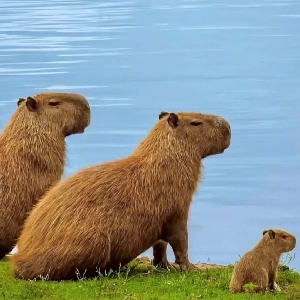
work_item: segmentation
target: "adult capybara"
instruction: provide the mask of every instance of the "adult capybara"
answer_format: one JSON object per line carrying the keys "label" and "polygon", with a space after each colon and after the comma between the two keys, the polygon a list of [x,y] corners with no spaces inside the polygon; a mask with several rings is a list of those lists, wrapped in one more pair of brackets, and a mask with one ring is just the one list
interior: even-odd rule
{"label": "adult capybara", "polygon": [[258,292],[266,290],[267,286],[270,290],[274,290],[276,277],[281,255],[294,249],[296,245],[296,240],[295,236],[288,232],[279,229],[275,230],[269,229],[271,230],[264,230],[262,239],[259,242],[253,249],[244,254],[234,268],[230,283],[229,288],[232,293],[244,292],[244,285],[251,283],[256,285],[254,291]]}
{"label": "adult capybara", "polygon": [[27,215],[37,201],[44,193],[48,189],[60,180],[64,170],[66,154],[65,136],[83,132],[90,123],[90,108],[87,100],[79,94],[67,93],[41,93],[31,97],[19,99],[17,108],[10,121],[0,136],[0,260],[13,249]]}
{"label": "adult capybara", "polygon": [[[159,240],[159,241],[154,244],[156,245],[153,245],[153,265],[168,269],[168,268],[172,266],[174,267],[174,264],[169,264],[169,263],[167,259],[167,247],[168,243],[162,240]],[[169,114],[168,112],[161,112],[159,116],[159,120],[160,119]]]}
{"label": "adult capybara", "polygon": [[77,275],[89,277],[95,275],[97,270],[102,273],[110,269],[116,270],[138,256],[160,239],[169,243],[173,248],[179,267],[189,266],[188,247],[187,222],[190,204],[201,176],[201,161],[205,156],[221,153],[230,146],[231,134],[229,123],[219,116],[196,113],[187,113],[182,112],[168,114],[161,118],[147,136],[129,157],[84,169],[53,187],[38,203],[24,224],[24,228],[18,241],[18,253],[12,256],[14,276],[25,279],[37,279],[46,277],[51,280],[76,279]]}

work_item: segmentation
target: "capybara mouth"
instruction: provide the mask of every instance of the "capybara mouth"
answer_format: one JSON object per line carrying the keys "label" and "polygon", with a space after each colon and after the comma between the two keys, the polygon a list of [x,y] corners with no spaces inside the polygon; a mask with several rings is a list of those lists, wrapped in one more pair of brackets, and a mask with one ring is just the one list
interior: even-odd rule
{"label": "capybara mouth", "polygon": [[225,139],[224,143],[224,147],[220,149],[220,153],[224,153],[226,149],[228,149],[231,143],[231,139],[230,138],[226,138],[228,139]]}

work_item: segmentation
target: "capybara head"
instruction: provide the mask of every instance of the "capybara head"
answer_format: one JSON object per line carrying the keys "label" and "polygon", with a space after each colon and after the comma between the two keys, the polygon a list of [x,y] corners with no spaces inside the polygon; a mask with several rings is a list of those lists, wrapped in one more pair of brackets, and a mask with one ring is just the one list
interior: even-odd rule
{"label": "capybara head", "polygon": [[[184,140],[184,144],[194,148],[198,150],[202,158],[212,155],[223,153],[230,145],[231,141],[231,129],[228,121],[219,116],[210,114],[194,113],[185,113],[181,112],[177,113],[171,113],[162,111],[159,116],[159,119],[163,126],[167,126],[171,135],[176,138],[179,144]],[[189,143],[186,143],[187,139]]]}
{"label": "capybara head", "polygon": [[32,97],[20,98],[17,103],[18,106],[17,117],[21,117],[24,121],[24,117],[30,122],[39,124],[43,129],[48,130],[56,129],[65,136],[68,136],[72,134],[83,133],[86,127],[90,125],[91,113],[89,104],[85,97],[78,94],[70,93],[41,93]]}
{"label": "capybara head", "polygon": [[294,249],[296,245],[296,237],[290,233],[287,232],[279,229],[271,229],[267,230],[263,230],[263,239],[269,244],[273,245],[275,249],[282,253],[288,252]]}

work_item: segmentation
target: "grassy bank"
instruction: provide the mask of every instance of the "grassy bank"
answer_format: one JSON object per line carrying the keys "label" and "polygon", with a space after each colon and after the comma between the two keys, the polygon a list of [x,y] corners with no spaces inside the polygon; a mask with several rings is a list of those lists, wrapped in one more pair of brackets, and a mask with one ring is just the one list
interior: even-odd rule
{"label": "grassy bank", "polygon": [[291,270],[279,271],[278,283],[283,291],[279,293],[251,294],[252,293],[233,295],[228,292],[228,286],[232,270],[232,266],[220,269],[210,269],[198,271],[187,272],[167,271],[156,269],[150,266],[143,265],[135,262],[131,266],[130,270],[123,273],[113,274],[107,278],[100,277],[94,280],[86,280],[82,279],[76,282],[72,282],[26,281],[17,280],[12,277],[11,270],[9,262],[0,262],[0,299],[23,300],[43,299],[52,300],[70,300],[117,299],[141,299],[145,300],[164,299],[172,300],[179,299],[216,299],[220,300],[235,299],[280,299],[295,300],[300,299],[300,274]]}

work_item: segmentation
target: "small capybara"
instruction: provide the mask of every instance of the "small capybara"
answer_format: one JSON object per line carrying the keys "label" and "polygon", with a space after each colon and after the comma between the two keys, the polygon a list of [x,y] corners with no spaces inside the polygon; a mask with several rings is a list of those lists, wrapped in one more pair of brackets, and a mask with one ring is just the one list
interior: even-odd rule
{"label": "small capybara", "polygon": [[160,238],[171,244],[176,257],[176,262],[181,267],[189,265],[187,223],[190,204],[201,176],[201,159],[207,156],[222,153],[229,147],[231,140],[230,124],[220,116],[187,112],[167,114],[158,121],[147,136],[129,157],[86,168],[60,182],[44,195],[25,222],[23,230],[18,241],[18,253],[12,256],[14,276],[23,279],[34,279],[47,278],[51,280],[60,280],[75,279],[79,276],[91,277],[97,275],[97,271],[105,274],[109,269],[116,270],[125,265],[149,248]]}
{"label": "small capybara", "polygon": [[288,232],[278,229],[264,230],[262,239],[259,242],[254,248],[243,255],[234,268],[229,287],[230,291],[233,293],[245,292],[244,285],[251,283],[257,286],[253,291],[259,292],[264,291],[268,288],[274,291],[276,277],[281,255],[294,249],[296,245],[296,240],[295,236]]}
{"label": "small capybara", "polygon": [[15,245],[21,231],[24,221],[34,205],[44,192],[60,180],[64,171],[66,156],[66,150],[65,137],[77,133],[83,133],[85,128],[90,124],[91,113],[88,101],[82,95],[70,93],[41,93],[32,97],[20,98],[17,103],[18,107],[0,136],[0,259],[10,252]]}

